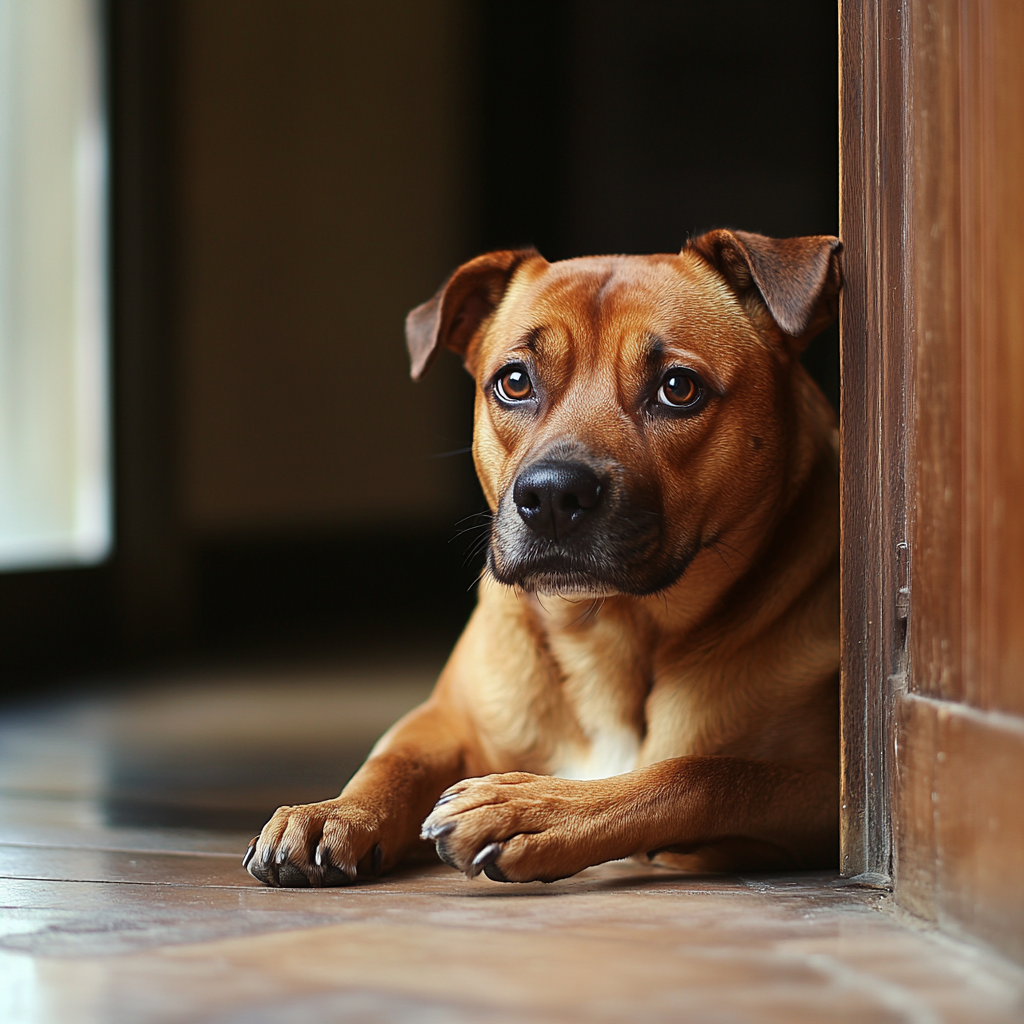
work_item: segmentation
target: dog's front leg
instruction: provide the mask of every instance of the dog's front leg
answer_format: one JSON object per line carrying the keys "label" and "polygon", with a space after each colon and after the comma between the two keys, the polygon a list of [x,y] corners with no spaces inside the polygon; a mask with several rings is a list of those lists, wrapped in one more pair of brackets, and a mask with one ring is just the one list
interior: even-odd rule
{"label": "dog's front leg", "polygon": [[294,887],[349,884],[358,877],[372,877],[398,863],[419,841],[419,825],[442,790],[465,773],[464,745],[454,715],[435,699],[408,714],[386,734],[338,798],[318,803],[280,807],[251,844],[242,863],[254,877],[267,884]]}
{"label": "dog's front leg", "polygon": [[718,847],[730,851],[728,860],[709,858],[709,863],[738,868],[823,866],[834,861],[838,832],[838,784],[835,775],[815,764],[758,762],[736,758],[694,756],[671,759],[612,778],[584,782],[516,772],[461,781],[443,794],[423,826],[422,837],[435,840],[440,856],[472,877],[482,871],[497,881],[554,881],[604,861],[657,852],[693,853]]}

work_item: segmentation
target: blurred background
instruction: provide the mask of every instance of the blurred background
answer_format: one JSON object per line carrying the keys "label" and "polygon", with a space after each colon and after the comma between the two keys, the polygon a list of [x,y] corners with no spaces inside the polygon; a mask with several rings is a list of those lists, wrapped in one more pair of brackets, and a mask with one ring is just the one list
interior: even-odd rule
{"label": "blurred background", "polygon": [[[1,0],[0,21],[0,652],[3,694],[11,700],[103,678],[142,688],[145,673],[179,667],[411,656],[439,665],[470,611],[479,564],[466,557],[475,534],[458,533],[483,506],[469,458],[472,386],[455,358],[443,358],[422,384],[409,382],[402,330],[406,310],[429,297],[455,265],[483,250],[531,243],[551,259],[606,252],[677,251],[691,234],[726,225],[779,236],[837,232],[837,44],[835,7],[817,0],[682,2],[675,0],[158,0]],[[806,361],[833,402],[838,401],[837,337],[830,331],[814,344]]]}

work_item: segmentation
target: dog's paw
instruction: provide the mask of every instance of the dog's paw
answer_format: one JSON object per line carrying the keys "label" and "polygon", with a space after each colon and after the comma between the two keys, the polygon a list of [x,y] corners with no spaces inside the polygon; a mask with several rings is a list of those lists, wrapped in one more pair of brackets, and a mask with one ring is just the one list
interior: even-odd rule
{"label": "dog's paw", "polygon": [[241,863],[252,876],[269,885],[285,887],[334,886],[350,884],[360,877],[375,877],[381,870],[385,856],[379,824],[374,814],[346,800],[336,799],[313,804],[280,807],[274,814],[257,837],[252,840]]}
{"label": "dog's paw", "polygon": [[588,866],[624,855],[616,850],[621,841],[611,811],[617,797],[609,780],[584,782],[520,773],[511,773],[466,780],[445,791],[422,826],[421,837],[435,842],[439,857],[471,878],[482,872],[495,881],[552,881],[572,875]]}

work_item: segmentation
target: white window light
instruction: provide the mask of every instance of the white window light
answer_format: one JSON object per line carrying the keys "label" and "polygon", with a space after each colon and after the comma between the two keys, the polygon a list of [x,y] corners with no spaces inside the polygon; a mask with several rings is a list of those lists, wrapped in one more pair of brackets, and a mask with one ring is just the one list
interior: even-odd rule
{"label": "white window light", "polygon": [[0,571],[95,563],[107,557],[112,544],[108,359],[107,262],[107,130],[103,100],[101,20],[99,0],[0,0]]}

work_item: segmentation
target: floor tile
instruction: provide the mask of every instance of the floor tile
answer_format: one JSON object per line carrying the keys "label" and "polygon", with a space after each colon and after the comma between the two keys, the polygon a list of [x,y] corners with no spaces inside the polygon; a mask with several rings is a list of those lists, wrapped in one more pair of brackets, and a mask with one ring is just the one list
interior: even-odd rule
{"label": "floor tile", "polygon": [[906,925],[883,890],[857,887],[829,873],[688,877],[633,860],[605,865],[553,884],[504,885],[482,877],[471,881],[442,865],[420,865],[355,887],[283,891],[259,885],[240,866],[244,846],[275,805],[334,793],[383,729],[427,692],[435,666],[363,665],[311,670],[244,671],[136,681],[138,687],[0,716],[0,1020],[7,1024],[246,1024],[353,1021],[395,1024],[693,1022],[697,1024],[862,1024],[1007,1024],[1024,1021],[1024,973],[988,953]]}

